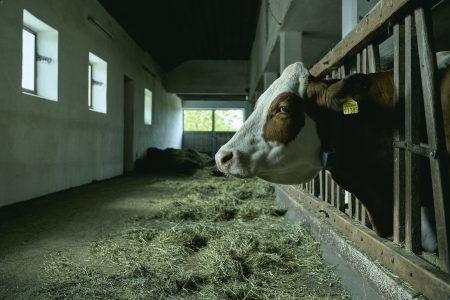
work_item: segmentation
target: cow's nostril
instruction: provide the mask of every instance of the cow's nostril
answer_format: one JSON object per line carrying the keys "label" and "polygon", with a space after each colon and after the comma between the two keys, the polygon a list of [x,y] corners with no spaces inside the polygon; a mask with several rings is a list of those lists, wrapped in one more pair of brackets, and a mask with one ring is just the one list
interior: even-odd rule
{"label": "cow's nostril", "polygon": [[222,154],[220,159],[220,163],[223,165],[227,164],[233,157],[233,153],[231,152],[225,152],[223,153]]}

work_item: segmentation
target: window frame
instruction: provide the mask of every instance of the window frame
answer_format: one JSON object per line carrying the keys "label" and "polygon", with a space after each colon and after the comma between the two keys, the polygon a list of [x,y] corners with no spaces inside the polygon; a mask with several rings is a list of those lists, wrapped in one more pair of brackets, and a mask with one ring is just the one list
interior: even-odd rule
{"label": "window frame", "polygon": [[[153,123],[153,91],[150,89],[144,88],[144,125],[149,126],[151,126]],[[150,120],[148,123],[148,119],[145,118],[149,115]],[[147,100],[149,99],[149,105],[147,105]],[[148,94],[149,96],[149,98],[147,98]],[[148,111],[147,109],[149,109],[149,113]]]}
{"label": "window frame", "polygon": [[[191,132],[204,133],[213,133],[214,131],[214,110],[212,109],[206,108],[208,109],[200,108],[185,108],[187,109],[183,109],[183,132],[188,132],[193,133]],[[209,130],[185,130],[185,125],[184,121],[185,121],[184,111],[210,111],[211,113],[211,129]]]}
{"label": "window frame", "polygon": [[[22,87],[22,91],[30,94],[37,95],[38,95],[37,86],[37,59],[38,53],[37,49],[38,43],[38,35],[36,31],[25,25],[23,25],[22,28],[22,36],[24,30],[33,35],[34,37],[34,61],[33,59],[34,67],[34,72],[33,76],[34,82],[34,90],[32,90]],[[23,49],[24,45],[22,45]],[[22,76],[23,78],[23,73]]]}
{"label": "window frame", "polygon": [[[91,80],[88,79],[88,90],[86,95],[88,96],[87,102],[88,110],[94,112],[98,113],[107,114],[107,107],[108,97],[107,93],[108,71],[107,65],[109,64],[103,59],[91,52],[89,54],[87,63],[88,69],[88,76],[91,75]],[[91,73],[89,73],[89,66],[91,66]],[[91,100],[89,103],[89,95],[91,95]],[[88,92],[90,87],[90,93]]]}
{"label": "window frame", "polygon": [[89,61],[88,68],[88,105],[89,109],[93,110],[93,64],[90,62]]}
{"label": "window frame", "polygon": [[216,108],[214,109],[213,110],[213,123],[214,121],[213,127],[215,132],[223,133],[226,132],[236,132],[240,129],[235,130],[237,131],[231,130],[233,131],[223,130],[216,130],[216,112],[219,111],[240,111],[242,114],[242,121],[241,128],[245,120],[245,109],[241,108]]}

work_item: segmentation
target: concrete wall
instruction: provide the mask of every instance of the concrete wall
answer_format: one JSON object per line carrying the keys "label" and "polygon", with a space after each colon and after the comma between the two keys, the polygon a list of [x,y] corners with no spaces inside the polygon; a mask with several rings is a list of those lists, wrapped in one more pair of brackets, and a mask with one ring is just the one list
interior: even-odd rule
{"label": "concrete wall", "polygon": [[185,62],[166,74],[165,86],[169,92],[180,94],[217,94],[246,95],[248,87],[249,73],[248,61],[244,60],[192,60]]}
{"label": "concrete wall", "polygon": [[[265,71],[271,56],[274,51],[278,51],[277,47],[278,43],[279,35],[284,20],[293,0],[262,0],[258,20],[255,36],[251,52],[250,61],[250,95],[253,95]],[[269,70],[274,71],[278,72],[278,70]]]}
{"label": "concrete wall", "polygon": [[[181,147],[182,115],[181,99],[164,91],[160,78],[161,71],[148,55],[144,53],[96,1],[88,0],[1,0],[0,8],[0,106],[0,206],[5,205],[91,182],[119,175],[123,172],[124,108],[124,75],[133,80],[133,95],[132,154],[135,158],[142,155],[149,146],[166,147]],[[59,71],[58,102],[51,101],[24,94],[21,90],[22,16],[24,8],[38,18],[59,31]],[[89,111],[87,103],[88,84],[87,79],[88,52],[93,52],[108,63],[107,114]],[[153,125],[144,126],[144,87],[153,91]],[[98,20],[112,35],[112,40],[87,21],[88,14]],[[155,76],[144,70],[144,64]]]}
{"label": "concrete wall", "polygon": [[292,60],[304,62],[308,66],[312,65],[331,49],[333,45],[341,40],[341,2],[336,0],[309,1],[305,0],[262,0],[262,3],[257,26],[255,39],[252,48],[250,60],[250,98],[253,102],[264,89],[264,73],[280,73],[280,69],[284,69],[284,64],[290,64]]}

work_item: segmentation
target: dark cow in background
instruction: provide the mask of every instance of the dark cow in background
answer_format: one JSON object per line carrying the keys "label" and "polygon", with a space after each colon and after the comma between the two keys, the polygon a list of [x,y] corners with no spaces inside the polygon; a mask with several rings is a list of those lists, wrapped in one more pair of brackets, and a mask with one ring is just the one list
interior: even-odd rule
{"label": "dark cow in background", "polygon": [[[369,74],[353,74],[341,80],[321,80],[312,76],[302,63],[296,63],[287,67],[280,77],[259,98],[253,113],[228,143],[221,147],[216,156],[217,167],[224,173],[243,178],[256,176],[271,182],[282,184],[294,184],[303,183],[313,179],[324,167],[322,156],[324,152],[331,150],[336,151],[336,158],[331,170],[332,177],[340,186],[356,195],[362,202],[368,211],[370,222],[378,235],[385,237],[392,235],[393,205],[393,129],[402,122],[401,109],[396,108],[393,101],[393,75],[392,71]],[[441,71],[441,84],[442,106],[444,113],[447,148],[450,149],[450,67]],[[436,251],[436,237],[427,219],[422,220],[422,246],[429,251]],[[348,104],[349,98],[357,102],[358,112],[343,115],[343,106]],[[432,197],[430,189],[428,197]]]}

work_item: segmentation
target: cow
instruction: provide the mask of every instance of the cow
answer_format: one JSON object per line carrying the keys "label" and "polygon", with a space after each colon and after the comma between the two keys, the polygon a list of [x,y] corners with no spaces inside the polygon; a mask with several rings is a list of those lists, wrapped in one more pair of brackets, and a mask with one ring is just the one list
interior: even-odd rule
{"label": "cow", "polygon": [[[303,63],[297,62],[287,67],[281,75],[258,99],[253,112],[240,129],[226,144],[221,147],[215,156],[217,168],[224,173],[241,178],[259,177],[270,182],[281,184],[299,184],[314,179],[323,168],[329,169],[333,179],[342,187],[357,196],[367,209],[370,223],[379,236],[388,237],[392,235],[393,227],[393,130],[403,124],[403,110],[396,106],[393,99],[394,89],[392,70],[369,74],[353,74],[342,79],[322,80],[311,75]],[[447,149],[450,149],[450,66],[440,72],[442,103]],[[424,211],[422,211],[422,244],[426,251],[436,251],[436,239]],[[430,187],[428,197],[432,197]],[[432,185],[427,181],[426,186]]]}

